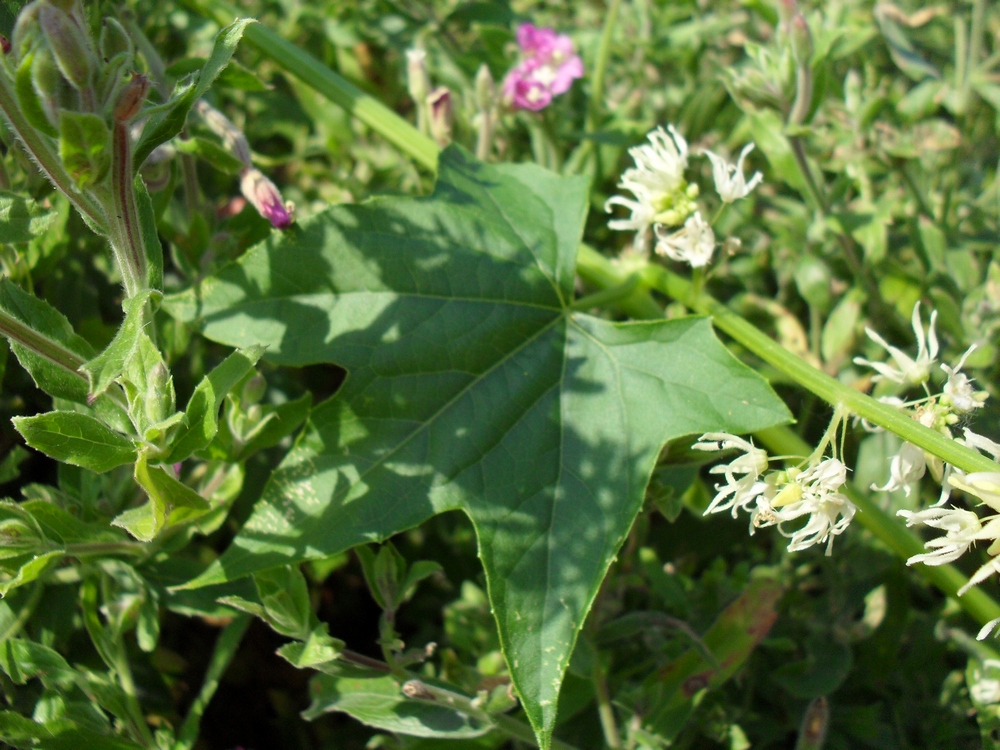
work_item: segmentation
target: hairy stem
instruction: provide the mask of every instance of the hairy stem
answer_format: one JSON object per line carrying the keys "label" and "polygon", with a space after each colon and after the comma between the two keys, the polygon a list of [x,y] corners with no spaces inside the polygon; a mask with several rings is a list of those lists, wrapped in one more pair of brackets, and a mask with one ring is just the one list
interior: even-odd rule
{"label": "hairy stem", "polygon": [[132,147],[128,124],[123,121],[115,121],[113,128],[111,191],[112,195],[112,243],[122,276],[127,296],[132,297],[147,289],[147,259],[133,190]]}

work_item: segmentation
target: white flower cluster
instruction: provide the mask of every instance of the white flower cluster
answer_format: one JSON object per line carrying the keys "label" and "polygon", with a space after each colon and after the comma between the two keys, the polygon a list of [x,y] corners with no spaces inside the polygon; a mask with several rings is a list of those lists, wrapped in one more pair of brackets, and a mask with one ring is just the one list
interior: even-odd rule
{"label": "white flower cluster", "polygon": [[[688,164],[688,143],[671,124],[665,130],[660,126],[647,135],[648,142],[628,150],[636,164],[623,173],[619,187],[631,193],[633,197],[614,196],[605,203],[605,210],[610,212],[615,205],[623,206],[631,212],[630,218],[610,220],[609,227],[614,230],[635,231],[634,248],[641,252],[645,251],[650,228],[654,230],[657,241],[655,247],[657,253],[698,268],[706,266],[711,260],[716,244],[715,234],[710,224],[703,219],[696,201],[699,194],[698,186],[687,182],[684,174]],[[716,190],[723,203],[731,203],[748,195],[764,179],[758,171],[747,182],[743,174],[744,161],[754,147],[752,143],[743,148],[735,166],[710,151],[702,151],[711,161]]]}
{"label": "white flower cluster", "polygon": [[[890,492],[902,489],[908,497],[914,484],[922,479],[928,470],[942,486],[940,498],[933,506],[919,511],[900,510],[897,514],[906,519],[907,526],[927,526],[945,533],[925,543],[926,552],[909,558],[907,564],[943,565],[956,561],[977,541],[990,541],[987,551],[991,559],[976,571],[965,586],[958,591],[960,595],[1000,570],[1000,472],[965,473],[945,463],[939,458],[905,442],[891,460],[889,481],[883,486],[872,485],[873,490]],[[960,438],[952,435],[952,428],[986,401],[987,392],[975,390],[971,379],[961,371],[976,345],[971,346],[954,366],[938,365],[948,377],[939,394],[933,395],[928,384],[940,349],[935,330],[936,313],[932,311],[926,331],[922,325],[919,302],[913,310],[912,324],[917,344],[917,354],[915,358],[890,345],[872,330],[866,329],[868,337],[886,349],[893,364],[856,358],[855,363],[873,368],[877,373],[873,379],[893,382],[902,387],[921,386],[927,396],[910,402],[894,397],[881,399],[908,413],[914,420],[952,439],[1000,461],[1000,445],[966,428]],[[953,505],[945,507],[955,489],[977,499],[996,513],[982,517],[971,511]],[[985,638],[991,628],[984,628],[979,637]]]}
{"label": "white flower cluster", "polygon": [[847,478],[847,469],[839,459],[816,456],[809,460],[806,468],[795,467],[780,471],[769,471],[769,458],[766,452],[741,438],[727,433],[705,433],[692,447],[697,450],[712,451],[736,449],[743,452],[730,463],[713,467],[709,473],[724,475],[726,482],[715,485],[716,494],[704,514],[730,510],[734,519],[741,510],[749,513],[751,536],[757,528],[777,525],[780,533],[789,538],[788,551],[796,552],[818,544],[827,543],[826,554],[831,554],[833,538],[845,531],[856,513],[856,507],[840,490]]}

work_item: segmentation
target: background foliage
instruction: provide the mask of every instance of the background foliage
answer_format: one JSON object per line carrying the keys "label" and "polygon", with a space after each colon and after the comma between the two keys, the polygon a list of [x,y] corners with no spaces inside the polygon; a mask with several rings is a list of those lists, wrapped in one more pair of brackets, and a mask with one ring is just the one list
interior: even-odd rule
{"label": "background foliage", "polygon": [[[626,296],[595,302],[593,268],[575,260],[580,239],[610,258],[629,251],[603,211],[634,146],[657,124],[674,123],[694,145],[733,152],[752,139],[765,185],[726,213],[720,230],[743,243],[715,264],[706,288],[799,357],[858,391],[872,384],[853,356],[879,356],[863,333],[870,324],[903,348],[913,347],[908,318],[918,299],[936,308],[947,363],[978,342],[968,365],[982,388],[995,392],[1000,271],[993,256],[1000,216],[995,10],[983,1],[926,7],[849,1],[802,7],[812,33],[809,112],[789,126],[802,56],[771,3],[579,2],[249,2],[240,9],[409,121],[417,115],[406,89],[406,49],[424,47],[433,82],[450,87],[455,104],[454,143],[434,175],[372,127],[305,83],[251,37],[217,43],[219,6],[193,2],[89,6],[95,30],[105,12],[141,26],[172,84],[202,70],[196,90],[246,132],[255,161],[296,205],[297,224],[280,234],[238,195],[239,163],[200,118],[178,119],[175,159],[143,170],[164,255],[164,304],[152,324],[142,317],[147,299],[123,307],[120,280],[107,247],[5,134],[1,308],[68,349],[101,382],[150,380],[159,361],[142,336],[157,341],[183,421],[143,412],[144,440],[127,439],[100,420],[126,421],[109,393],[87,406],[93,385],[32,363],[32,352],[4,349],[1,429],[5,582],[0,609],[0,665],[5,698],[0,734],[12,747],[503,747],[534,743],[527,721],[569,746],[618,747],[892,748],[995,747],[996,696],[987,691],[995,653],[969,636],[978,625],[857,522],[828,557],[816,549],[792,555],[773,529],[751,535],[730,517],[702,517],[714,483],[688,445],[703,430],[751,432],[796,418],[792,430],[811,444],[825,431],[832,409],[770,363],[690,318],[681,295],[643,297],[665,321],[623,325],[642,303]],[[503,113],[490,166],[474,162],[477,69],[484,61],[498,81],[512,64],[515,26],[528,20],[572,35],[588,74],[543,113]],[[898,437],[855,430],[845,444],[857,488],[884,482]],[[918,507],[921,492],[874,496],[887,511]],[[996,410],[988,405],[968,424],[996,439]],[[623,369],[629,373],[616,401],[598,386]],[[536,505],[520,513],[525,481],[537,483]],[[692,170],[708,195],[709,164],[697,159]],[[126,360],[93,360],[114,341]],[[725,388],[754,403],[723,407]],[[16,3],[3,4],[0,22],[11,29]],[[165,434],[163,453],[140,457]],[[66,463],[22,448],[24,439]],[[549,522],[567,496],[577,504]],[[182,462],[178,481],[162,466]],[[553,477],[524,467],[566,469]],[[142,48],[135,67],[152,68]],[[557,446],[562,459],[539,464]]]}

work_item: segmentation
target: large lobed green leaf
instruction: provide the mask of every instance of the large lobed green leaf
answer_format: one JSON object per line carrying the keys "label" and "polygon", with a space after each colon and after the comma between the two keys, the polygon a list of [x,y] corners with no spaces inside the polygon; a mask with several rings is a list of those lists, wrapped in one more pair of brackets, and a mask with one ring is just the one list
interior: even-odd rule
{"label": "large lobed green leaf", "polygon": [[514,684],[544,745],[553,729],[559,688],[581,624],[606,572],[643,502],[644,489],[665,441],[710,430],[745,432],[788,421],[789,413],[763,380],[727,353],[704,318],[638,323],[613,323],[570,310],[577,248],[588,202],[585,180],[559,177],[532,165],[485,166],[452,148],[442,155],[438,184],[431,198],[381,198],[360,206],[335,206],[258,246],[194,291],[168,299],[164,306],[180,319],[201,321],[206,337],[234,346],[266,345],[268,358],[291,366],[334,361],[350,370],[342,390],[313,411],[307,428],[268,484],[252,517],[224,556],[191,586],[215,584],[273,566],[330,554],[407,529],[440,512],[462,508],[476,527],[491,600]]}

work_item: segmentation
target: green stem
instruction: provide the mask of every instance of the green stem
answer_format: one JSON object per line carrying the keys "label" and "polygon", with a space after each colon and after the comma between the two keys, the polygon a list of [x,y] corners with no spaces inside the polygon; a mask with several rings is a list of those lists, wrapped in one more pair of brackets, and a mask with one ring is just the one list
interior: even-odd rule
{"label": "green stem", "polygon": [[111,214],[111,239],[128,297],[133,297],[148,288],[147,259],[133,188],[132,147],[128,124],[124,121],[116,121],[113,126],[112,146],[111,200],[113,210]]}
{"label": "green stem", "polygon": [[73,180],[64,168],[59,157],[46,138],[31,125],[22,113],[10,80],[8,71],[5,66],[0,71],[0,107],[12,130],[40,169],[58,190],[63,193],[97,231],[107,233],[107,217],[98,202],[88,193],[77,190]]}
{"label": "green stem", "polygon": [[[695,300],[691,298],[691,283],[659,267],[649,267],[643,275],[647,283],[701,313],[712,315],[715,325],[749,350],[830,404],[843,406],[966,471],[997,471],[997,465],[976,452],[925,427],[901,413],[863,394],[856,392],[810,366],[705,293]],[[858,521],[900,557],[906,559],[925,551],[922,541],[860,491],[851,486],[847,494],[859,509]],[[1000,605],[979,589],[973,588],[959,598],[956,593],[968,580],[952,565],[936,566],[919,565],[916,569],[927,580],[956,601],[971,616],[983,624],[1000,615]],[[628,278],[628,273],[589,247],[581,245],[578,254],[578,271],[587,282],[598,286],[620,284]],[[758,438],[773,452],[788,455],[809,455],[813,448],[787,427],[776,427],[758,433]],[[618,307],[638,318],[654,318],[662,315],[648,295],[638,291]]]}
{"label": "green stem", "polygon": [[591,133],[597,130],[598,121],[603,104],[606,73],[609,61],[613,34],[617,21],[622,0],[610,0],[605,15],[604,23],[594,63],[587,117],[587,132]]}
{"label": "green stem", "polygon": [[252,619],[249,615],[236,615],[218,637],[200,690],[191,707],[178,734],[172,750],[190,750],[197,742],[202,716],[218,687],[220,680],[237,652],[243,637]]}
{"label": "green stem", "polygon": [[611,750],[621,750],[621,745],[620,735],[611,701],[611,698],[604,670],[600,664],[600,659],[595,656],[592,677],[592,682],[596,693],[599,718],[607,747]]}
{"label": "green stem", "polygon": [[[367,94],[333,71],[307,52],[261,24],[252,24],[245,30],[243,38],[286,71],[301,79],[304,83],[366,124],[430,171],[436,172],[439,149],[433,140],[419,132],[413,126],[375,98]],[[184,0],[184,4],[203,14],[213,18],[221,25],[228,24],[239,15],[238,10],[225,0]]]}
{"label": "green stem", "polygon": [[585,311],[598,307],[606,306],[632,297],[640,282],[640,275],[632,274],[622,283],[596,292],[578,299],[570,306],[570,310]]}
{"label": "green stem", "polygon": [[[592,134],[598,130],[599,120],[603,102],[606,72],[609,61],[613,34],[618,18],[621,0],[611,0],[607,9],[591,77],[591,87],[585,129],[585,133]],[[575,174],[581,171],[596,148],[596,143],[591,137],[582,142],[572,154],[564,166],[564,173]]]}

